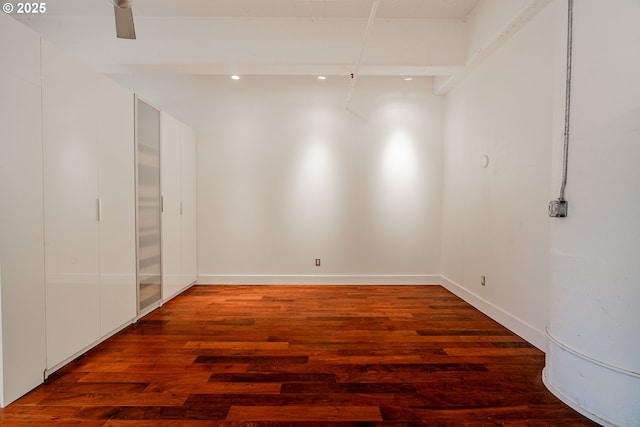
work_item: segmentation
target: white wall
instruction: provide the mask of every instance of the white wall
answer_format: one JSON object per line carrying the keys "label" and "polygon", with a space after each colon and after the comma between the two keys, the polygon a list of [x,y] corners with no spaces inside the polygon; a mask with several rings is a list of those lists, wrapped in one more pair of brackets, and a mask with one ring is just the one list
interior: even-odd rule
{"label": "white wall", "polygon": [[[207,110],[209,127],[199,129],[198,154],[198,202],[199,274],[201,283],[264,282],[392,282],[423,282],[440,273],[443,99],[432,95],[431,80],[426,78],[404,81],[400,78],[360,77],[349,113],[344,107],[349,82],[347,78],[331,78],[323,82],[311,77],[262,77],[248,76],[237,82],[223,77],[211,79],[212,91],[218,99],[217,108]],[[314,258],[322,258],[322,267],[315,267]]]}
{"label": "white wall", "polygon": [[[558,69],[562,80],[564,67],[557,62],[557,26],[558,4],[553,4],[544,10],[451,92],[446,97],[445,124],[443,231],[443,272],[446,286],[539,347],[545,349],[544,329],[547,322],[549,299],[549,219],[547,215],[551,174],[551,157],[554,116],[557,112]],[[481,168],[481,158],[486,155],[490,164],[485,168]],[[486,286],[481,285],[481,275],[486,276]]]}
{"label": "white wall", "polygon": [[549,328],[550,344],[545,371],[545,384],[565,402],[604,425],[637,426],[640,421],[640,262],[640,167],[640,50],[640,3],[636,0],[617,0],[614,5],[596,0],[575,1],[570,157],[567,190],[569,217],[553,221],[551,247],[551,312]]}

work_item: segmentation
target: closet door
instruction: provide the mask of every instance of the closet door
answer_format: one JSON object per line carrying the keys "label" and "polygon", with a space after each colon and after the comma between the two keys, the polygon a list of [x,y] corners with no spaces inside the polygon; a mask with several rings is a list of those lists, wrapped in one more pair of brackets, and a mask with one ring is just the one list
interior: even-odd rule
{"label": "closet door", "polygon": [[97,192],[98,151],[95,135],[97,119],[95,104],[96,86],[95,74],[68,56],[51,44],[42,40],[42,77],[44,207],[45,246],[47,367],[52,368],[92,343],[100,337],[99,272],[99,240]]}
{"label": "closet door", "polygon": [[41,383],[46,363],[43,208],[40,43],[40,36],[7,15],[0,13],[0,114],[0,331],[0,404],[4,405],[10,403]]}
{"label": "closet door", "polygon": [[181,235],[182,284],[188,285],[197,281],[197,225],[196,208],[197,186],[196,178],[197,172],[196,132],[191,128],[182,123],[181,130]]}
{"label": "closet door", "polygon": [[165,301],[173,297],[184,288],[182,281],[182,268],[181,247],[182,243],[181,214],[181,123],[176,119],[163,112],[161,113],[162,181],[162,275],[163,298]]}
{"label": "closet door", "polygon": [[100,302],[101,336],[108,334],[132,319],[136,316],[136,287],[135,194],[134,98],[132,93],[103,76],[98,76],[97,131],[99,158],[98,180],[100,217]]}
{"label": "closet door", "polygon": [[137,98],[136,103],[136,116],[137,208],[137,261],[138,313],[142,314],[158,306],[161,301],[161,212],[160,177],[160,111]]}

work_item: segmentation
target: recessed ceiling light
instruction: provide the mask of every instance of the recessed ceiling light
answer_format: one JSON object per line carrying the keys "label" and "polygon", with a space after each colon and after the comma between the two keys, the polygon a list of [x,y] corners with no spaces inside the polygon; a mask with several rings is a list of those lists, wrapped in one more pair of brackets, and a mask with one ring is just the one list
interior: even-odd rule
{"label": "recessed ceiling light", "polygon": [[405,76],[403,80],[406,81],[412,81],[413,79],[413,77],[409,76]]}
{"label": "recessed ceiling light", "polygon": [[327,77],[323,75],[320,75],[316,77],[320,80],[326,80],[327,78]]}
{"label": "recessed ceiling light", "polygon": [[233,75],[232,74],[231,79],[235,80],[239,80],[240,78],[240,76],[238,75]]}

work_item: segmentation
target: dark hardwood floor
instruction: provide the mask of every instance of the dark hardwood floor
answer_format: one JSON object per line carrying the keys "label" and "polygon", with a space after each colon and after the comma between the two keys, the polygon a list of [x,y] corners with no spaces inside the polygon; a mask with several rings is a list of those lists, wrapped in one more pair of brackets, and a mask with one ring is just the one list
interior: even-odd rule
{"label": "dark hardwood floor", "polygon": [[2,426],[342,426],[596,426],[555,398],[541,383],[544,354],[440,286],[196,286],[55,373],[46,383],[0,412]]}

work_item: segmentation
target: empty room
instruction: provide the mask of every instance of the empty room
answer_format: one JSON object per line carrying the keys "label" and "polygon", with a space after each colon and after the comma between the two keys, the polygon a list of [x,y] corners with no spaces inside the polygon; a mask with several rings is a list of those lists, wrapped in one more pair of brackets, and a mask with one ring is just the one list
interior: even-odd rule
{"label": "empty room", "polygon": [[52,0],[28,3],[4,0],[0,24],[0,424],[8,426],[595,426],[640,426],[640,138],[640,4],[639,0]]}

